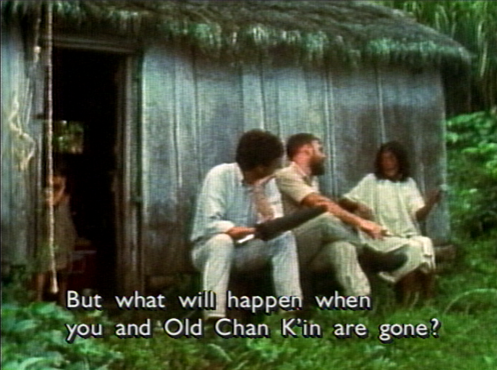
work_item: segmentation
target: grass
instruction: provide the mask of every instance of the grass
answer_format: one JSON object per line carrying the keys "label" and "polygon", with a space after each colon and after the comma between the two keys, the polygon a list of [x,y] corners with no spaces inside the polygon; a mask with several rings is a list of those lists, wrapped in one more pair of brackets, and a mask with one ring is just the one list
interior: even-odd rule
{"label": "grass", "polygon": [[[279,331],[281,316],[267,317],[264,322],[271,328],[271,338],[236,338],[226,339],[213,335],[200,339],[190,338],[172,339],[160,329],[149,339],[119,339],[111,336],[105,340],[114,351],[122,352],[123,358],[110,367],[115,370],[168,369],[224,369],[228,370],[253,369],[344,369],[425,369],[429,367],[454,370],[481,369],[496,369],[497,357],[494,346],[497,335],[496,309],[497,289],[496,277],[497,261],[494,238],[490,237],[484,240],[460,242],[459,258],[451,269],[438,278],[439,294],[435,301],[422,307],[400,309],[395,307],[392,295],[387,292],[372,311],[316,311],[312,322],[319,324],[323,331],[323,338],[283,338]],[[381,324],[425,324],[431,332],[428,338],[399,338],[387,345],[378,339]],[[353,336],[347,339],[338,339],[334,334],[334,324],[364,324],[369,330],[369,338],[363,339]],[[437,331],[438,338],[431,334],[433,317],[437,319],[441,325]]]}
{"label": "grass", "polygon": [[[150,312],[146,311],[128,312],[110,316],[96,312],[70,312],[50,303],[12,303],[4,288],[2,307],[2,368],[20,370],[75,369],[124,370],[187,369],[210,370],[327,369],[331,368],[372,370],[379,369],[413,370],[431,368],[457,370],[477,369],[488,370],[497,368],[497,356],[495,350],[495,340],[497,336],[496,306],[497,292],[497,267],[496,232],[482,240],[458,240],[459,249],[458,258],[451,268],[438,277],[438,296],[433,302],[406,309],[395,307],[392,291],[385,285],[380,285],[372,311],[316,311],[312,321],[322,327],[322,338],[283,338],[280,332],[281,315],[267,316],[264,321],[271,329],[271,337],[254,339],[244,338],[224,339],[212,333],[200,339],[190,338],[173,339],[157,326],[151,338],[137,338],[119,339],[112,333],[115,323],[143,322],[150,317],[154,323],[172,317],[183,318],[192,313],[176,308],[171,310]],[[423,324],[429,329],[428,337],[392,338],[392,343],[383,343],[379,337],[379,327],[384,324]],[[104,338],[78,338],[71,345],[64,341],[67,331],[63,324],[68,322],[79,323],[102,323],[106,329]],[[334,334],[336,324],[362,324],[369,329],[369,336],[363,340],[353,334],[348,339],[338,339]],[[168,297],[183,293],[191,294],[186,284],[182,291],[168,292]],[[432,333],[433,319],[437,319],[441,326],[436,330],[437,336]]]}
{"label": "grass", "polygon": [[[497,356],[495,350],[495,339],[497,335],[496,309],[497,289],[496,275],[497,267],[496,232],[482,240],[459,240],[458,258],[451,268],[438,277],[438,297],[432,302],[403,310],[395,306],[392,292],[387,285],[380,285],[372,311],[316,311],[311,321],[322,327],[322,338],[285,338],[281,336],[280,327],[281,315],[267,316],[264,321],[271,329],[271,338],[238,338],[224,339],[212,333],[200,339],[192,338],[172,339],[159,326],[154,330],[152,338],[135,338],[121,339],[112,334],[115,323],[143,322],[150,317],[154,322],[163,321],[170,317],[185,318],[192,312],[176,308],[165,311],[133,311],[110,316],[96,312],[79,312],[75,314],[49,303],[13,304],[4,288],[2,308],[2,368],[35,370],[60,369],[136,370],[167,369],[225,370],[312,369],[405,369],[413,370],[433,367],[444,370],[497,369]],[[391,343],[384,343],[379,337],[382,324],[399,324],[426,325],[429,337],[392,338]],[[104,338],[78,338],[71,345],[64,341],[67,331],[64,326],[65,322],[82,323],[102,323],[106,329]],[[362,339],[353,334],[348,339],[337,339],[334,331],[337,324],[361,324],[369,329],[369,337]],[[432,319],[437,319],[440,324],[434,336]],[[167,292],[169,298],[182,292]],[[182,289],[190,295],[187,284]]]}

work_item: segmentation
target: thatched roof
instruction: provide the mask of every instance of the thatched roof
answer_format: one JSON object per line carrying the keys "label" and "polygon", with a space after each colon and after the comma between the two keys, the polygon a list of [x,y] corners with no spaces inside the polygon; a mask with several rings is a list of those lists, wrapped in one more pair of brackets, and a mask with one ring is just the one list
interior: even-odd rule
{"label": "thatched roof", "polygon": [[290,49],[293,60],[299,63],[325,63],[331,60],[340,60],[349,65],[376,62],[384,64],[403,63],[415,66],[460,66],[469,63],[469,55],[463,47],[448,37],[417,23],[402,12],[359,1],[105,1],[74,0],[70,1],[48,1],[42,5],[36,1],[2,1],[2,16],[5,20],[16,15],[33,21],[41,14],[48,4],[52,6],[56,30],[61,31],[75,30],[97,32],[132,37],[144,42],[160,40],[186,42],[210,56],[227,58],[237,61],[247,60],[256,55],[269,56],[282,49]]}

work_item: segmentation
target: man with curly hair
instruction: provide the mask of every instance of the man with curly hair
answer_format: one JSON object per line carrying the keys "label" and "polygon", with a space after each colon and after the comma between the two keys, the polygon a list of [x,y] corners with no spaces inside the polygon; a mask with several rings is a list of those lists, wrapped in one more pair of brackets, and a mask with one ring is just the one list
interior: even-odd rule
{"label": "man with curly hair", "polygon": [[236,163],[220,164],[209,171],[204,181],[198,200],[191,239],[194,244],[192,255],[194,266],[202,272],[202,281],[203,289],[213,291],[216,295],[216,310],[205,311],[205,318],[212,321],[226,316],[226,293],[231,272],[241,273],[262,267],[269,261],[272,266],[272,275],[276,296],[288,296],[301,297],[298,263],[295,239],[291,232],[285,232],[270,241],[255,239],[240,244],[241,239],[255,233],[254,225],[283,215],[281,197],[273,177],[275,170],[280,167],[284,150],[283,145],[279,138],[269,132],[258,130],[252,130],[243,134],[239,141],[236,153]]}

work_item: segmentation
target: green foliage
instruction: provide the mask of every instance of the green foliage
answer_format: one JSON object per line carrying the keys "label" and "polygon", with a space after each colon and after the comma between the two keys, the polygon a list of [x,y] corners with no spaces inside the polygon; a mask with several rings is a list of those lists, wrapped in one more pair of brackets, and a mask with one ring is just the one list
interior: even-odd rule
{"label": "green foliage", "polygon": [[[376,370],[390,369],[401,370],[419,370],[434,367],[455,370],[480,369],[489,370],[497,367],[497,358],[494,348],[497,327],[495,323],[495,300],[497,296],[497,284],[495,280],[495,260],[497,253],[492,235],[488,235],[486,239],[476,241],[469,239],[458,239],[459,244],[475,252],[457,260],[456,265],[444,275],[439,276],[437,299],[423,307],[400,309],[395,307],[391,287],[384,284],[373,288],[380,295],[373,299],[374,311],[316,311],[311,321],[320,325],[323,330],[323,338],[282,338],[280,328],[281,315],[266,316],[264,322],[272,329],[271,338],[240,338],[224,339],[208,333],[204,339],[187,338],[173,339],[164,334],[160,328],[156,330],[152,339],[119,339],[111,336],[108,341],[113,348],[123,354],[124,358],[111,366],[113,370],[189,369],[208,370],[264,370],[271,369],[298,370],[302,369],[325,370],[330,368]],[[379,326],[383,324],[426,324],[429,328],[431,318],[437,318],[441,324],[438,338],[400,338],[387,345],[378,340]],[[363,324],[371,331],[368,338],[338,339],[332,334],[336,323],[347,324]]]}
{"label": "green foliage", "polygon": [[212,352],[208,345],[208,343],[197,339],[181,340],[171,338],[167,336],[162,332],[156,329],[153,338],[135,338],[121,339],[113,335],[108,336],[107,343],[113,350],[122,352],[124,356],[121,361],[115,362],[111,368],[115,370],[166,369],[177,369],[186,370],[207,369],[210,363],[218,358],[216,352]]}
{"label": "green foliage", "polygon": [[497,105],[497,47],[497,2],[493,1],[381,1],[376,3],[405,11],[413,15],[417,21],[435,29],[440,32],[449,36],[460,43],[472,53],[472,78],[474,82],[474,95],[477,95],[474,102],[475,110],[490,109]]}
{"label": "green foliage", "polygon": [[[463,370],[470,369],[490,369],[497,363],[497,359],[492,347],[496,333],[491,329],[494,325],[494,316],[491,309],[485,308],[474,313],[461,311],[459,307],[452,306],[447,313],[442,313],[450,297],[443,297],[440,305],[413,310],[395,310],[391,308],[380,313],[332,311],[317,312],[313,320],[323,328],[323,338],[283,338],[278,331],[280,316],[270,316],[265,321],[273,331],[271,338],[240,338],[224,339],[214,336],[198,340],[190,338],[172,339],[163,334],[158,333],[151,339],[111,339],[112,343],[125,355],[124,359],[111,367],[115,370],[189,369],[260,370],[274,369],[297,370],[303,369],[324,370],[331,368],[376,370],[391,369],[409,370],[426,369],[436,364],[439,369]],[[404,338],[396,339],[390,344],[383,344],[378,340],[379,326],[384,323],[424,323],[430,326],[430,319],[436,317],[442,324],[439,332],[439,338]],[[365,339],[356,338],[338,339],[333,336],[333,327],[337,322],[363,324],[369,328],[370,336]],[[478,295],[469,295],[461,301],[471,301]],[[482,327],[489,328],[488,333],[482,333]],[[488,301],[495,298],[487,296]]]}
{"label": "green foliage", "polygon": [[475,236],[487,233],[497,228],[497,111],[481,112],[455,117],[447,122],[447,133],[448,163],[449,180],[452,188],[450,200],[451,215],[454,229],[460,234]]}
{"label": "green foliage", "polygon": [[62,369],[74,370],[87,369],[103,370],[108,369],[108,365],[119,357],[118,353],[107,348],[104,343],[97,340],[83,339],[78,339],[72,344],[67,343],[65,339],[67,335],[65,325],[80,322],[85,318],[77,318],[71,313],[52,303],[32,303],[28,305],[20,305],[15,302],[8,303],[4,301],[2,305],[2,357],[1,362],[3,370],[39,370]]}
{"label": "green foliage", "polygon": [[[401,370],[422,370],[435,366],[439,369],[463,370],[472,369],[491,370],[497,366],[497,358],[494,347],[497,330],[495,323],[495,300],[497,296],[497,283],[495,279],[495,233],[477,241],[462,239],[458,242],[468,250],[476,251],[458,260],[453,269],[439,277],[437,299],[423,307],[400,309],[395,307],[391,287],[384,284],[374,287],[373,311],[316,311],[311,322],[321,325],[323,338],[282,338],[280,330],[281,315],[266,316],[264,322],[272,329],[271,338],[239,338],[225,339],[212,334],[212,328],[206,328],[206,337],[201,339],[189,338],[174,339],[164,334],[160,326],[155,329],[153,338],[139,338],[119,339],[110,330],[104,339],[78,339],[72,344],[66,344],[62,330],[64,323],[102,321],[105,317],[85,314],[77,316],[52,304],[40,303],[22,306],[4,302],[2,309],[2,369],[19,370],[47,369],[134,370],[176,369],[180,370],[299,370],[303,369],[326,370],[330,368],[376,370],[390,369]],[[441,324],[438,338],[400,338],[387,345],[378,340],[379,326],[383,324],[425,324],[429,327],[431,318],[437,318]],[[333,335],[334,325],[339,324],[364,324],[371,334],[365,339],[356,338],[338,339]],[[185,293],[181,291],[167,292],[167,297]],[[172,313],[178,317],[185,315],[184,311]],[[188,281],[183,288],[191,293]],[[104,323],[106,327],[112,327],[112,323]],[[171,312],[161,312],[167,317]],[[122,318],[114,317],[120,323]],[[148,316],[152,312],[142,312]]]}

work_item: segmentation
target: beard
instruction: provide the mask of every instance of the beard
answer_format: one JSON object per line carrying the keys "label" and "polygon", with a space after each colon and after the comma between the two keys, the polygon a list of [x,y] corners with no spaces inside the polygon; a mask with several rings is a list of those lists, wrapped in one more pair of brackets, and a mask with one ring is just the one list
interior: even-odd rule
{"label": "beard", "polygon": [[320,161],[313,161],[310,166],[311,172],[313,176],[320,176],[324,174],[325,174],[325,169],[324,160]]}

